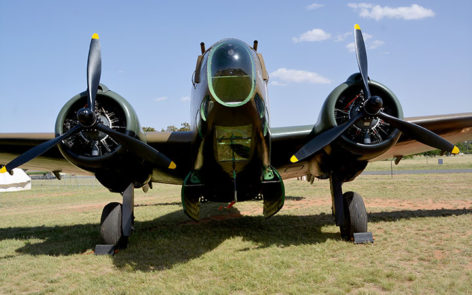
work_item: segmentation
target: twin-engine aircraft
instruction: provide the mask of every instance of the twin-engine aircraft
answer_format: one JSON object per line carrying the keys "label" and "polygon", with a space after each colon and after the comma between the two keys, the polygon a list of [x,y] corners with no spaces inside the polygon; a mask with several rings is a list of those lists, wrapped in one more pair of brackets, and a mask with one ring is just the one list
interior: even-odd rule
{"label": "twin-engine aircraft", "polygon": [[47,169],[60,176],[59,172],[79,174],[92,173],[109,191],[123,194],[123,203],[110,203],[104,207],[101,218],[101,234],[105,243],[122,247],[126,245],[133,228],[134,188],[143,188],[146,192],[155,182],[182,185],[181,198],[184,212],[193,220],[199,220],[200,203],[207,201],[231,203],[262,198],[264,216],[269,218],[281,210],[285,201],[284,179],[305,176],[330,180],[333,216],[343,238],[349,240],[354,234],[367,231],[367,215],[364,203],[359,193],[341,191],[343,183],[354,180],[366,167],[369,161],[396,157],[397,161],[404,155],[422,152],[433,148],[454,154],[460,150],[451,143],[472,139],[472,113],[419,118],[404,120],[401,106],[394,93],[383,84],[369,79],[365,44],[358,24],[354,29],[356,53],[359,70],[331,92],[322,106],[318,122],[314,125],[278,128],[270,128],[269,123],[267,86],[269,78],[262,55],[257,51],[257,41],[251,46],[237,39],[223,39],[207,49],[202,42],[194,74],[191,98],[191,132],[160,132],[142,133],[135,110],[126,100],[100,83],[101,69],[101,52],[98,34],[93,35],[90,45],[87,69],[87,90],[75,96],[64,105],[57,118],[54,134],[0,134],[0,162],[5,163],[0,172],[7,173],[20,166],[27,169]]}

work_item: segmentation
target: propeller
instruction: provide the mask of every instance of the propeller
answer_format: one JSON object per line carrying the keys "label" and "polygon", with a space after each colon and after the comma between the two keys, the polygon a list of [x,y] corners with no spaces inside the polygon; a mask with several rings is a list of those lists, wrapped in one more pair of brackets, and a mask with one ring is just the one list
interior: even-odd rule
{"label": "propeller", "polygon": [[107,134],[123,146],[127,148],[137,154],[143,159],[159,167],[165,167],[169,169],[175,169],[176,167],[175,163],[166,156],[155,149],[149,145],[141,141],[129,136],[125,134],[114,130],[102,124],[97,124],[96,128],[101,131]]}
{"label": "propeller", "polygon": [[409,135],[416,140],[422,143],[453,154],[460,153],[457,147],[441,137],[427,129],[415,124],[402,120],[383,112],[383,101],[381,97],[377,96],[372,96],[370,90],[368,82],[368,66],[366,50],[364,41],[360,27],[356,23],[354,30],[356,54],[359,70],[362,78],[366,100],[360,112],[353,116],[350,120],[343,124],[330,129],[320,134],[308,142],[303,146],[291,157],[290,161],[293,163],[303,160],[311,156],[328,145],[340,136],[355,123],[362,118],[366,119],[378,117],[404,133]]}
{"label": "propeller", "polygon": [[67,138],[81,130],[81,126],[77,125],[62,135],[38,145],[11,161],[0,169],[0,173],[10,172],[15,168],[31,160],[36,157],[41,155],[56,145],[61,141]]}
{"label": "propeller", "polygon": [[88,101],[87,106],[81,109],[77,113],[77,118],[81,125],[85,127],[89,127],[93,126],[96,122],[95,107],[95,101],[101,75],[101,56],[99,38],[98,34],[94,33],[91,40],[90,45],[87,66],[87,85]]}
{"label": "propeller", "polygon": [[134,138],[123,133],[118,132],[104,125],[98,120],[95,111],[95,101],[100,81],[101,71],[101,59],[99,37],[95,32],[92,36],[90,44],[87,67],[87,90],[88,96],[87,105],[77,111],[77,117],[79,124],[70,129],[65,133],[61,135],[34,147],[11,161],[6,165],[0,168],[0,173],[10,172],[15,168],[43,154],[62,141],[85,129],[97,129],[107,134],[119,143],[124,147],[138,155],[147,161],[158,167],[172,169],[176,169],[176,164],[166,156],[150,146]]}
{"label": "propeller", "polygon": [[330,143],[341,135],[353,124],[362,117],[361,112],[354,117],[341,125],[337,126],[326,131],[322,133],[315,138],[316,140],[312,139],[291,157],[290,162],[295,163],[308,157],[325,147],[327,145],[326,142]]}

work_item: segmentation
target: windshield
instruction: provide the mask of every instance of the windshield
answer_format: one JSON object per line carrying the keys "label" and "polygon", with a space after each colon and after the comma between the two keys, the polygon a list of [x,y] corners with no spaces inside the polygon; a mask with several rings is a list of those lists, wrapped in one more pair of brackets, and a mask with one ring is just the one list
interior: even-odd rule
{"label": "windshield", "polygon": [[249,47],[242,41],[234,39],[226,39],[216,44],[211,50],[209,54],[207,69],[208,71],[208,81],[211,94],[218,102],[226,106],[239,106],[244,104],[251,99],[254,93],[255,86],[254,63]]}

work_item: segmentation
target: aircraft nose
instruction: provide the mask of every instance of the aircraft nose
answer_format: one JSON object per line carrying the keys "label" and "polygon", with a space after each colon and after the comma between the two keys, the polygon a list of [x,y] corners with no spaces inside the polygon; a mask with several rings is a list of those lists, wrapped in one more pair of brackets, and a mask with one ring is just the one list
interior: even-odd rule
{"label": "aircraft nose", "polygon": [[236,39],[227,39],[214,46],[210,53],[207,66],[209,79],[208,80],[210,92],[217,102],[225,106],[233,107],[240,106],[246,103],[253,97],[255,89],[255,69],[253,57],[248,45],[241,41]]}

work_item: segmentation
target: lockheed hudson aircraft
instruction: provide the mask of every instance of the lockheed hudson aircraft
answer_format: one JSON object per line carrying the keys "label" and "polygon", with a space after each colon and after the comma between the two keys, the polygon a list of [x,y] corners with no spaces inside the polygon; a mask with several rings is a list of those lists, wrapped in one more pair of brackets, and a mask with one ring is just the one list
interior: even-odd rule
{"label": "lockheed hudson aircraft", "polygon": [[59,172],[79,174],[93,174],[109,191],[123,194],[123,203],[110,203],[104,207],[101,218],[101,235],[106,244],[125,246],[133,228],[134,188],[143,188],[146,192],[155,182],[182,185],[181,198],[184,212],[193,220],[198,220],[201,202],[208,201],[232,203],[263,198],[263,216],[270,217],[283,208],[285,196],[283,180],[307,175],[311,178],[330,179],[333,216],[343,238],[350,240],[355,233],[367,232],[367,213],[361,196],[354,192],[342,192],[342,183],[354,180],[366,167],[369,161],[395,157],[397,161],[403,156],[436,148],[456,155],[460,150],[451,143],[472,139],[472,113],[418,118],[404,120],[401,106],[394,93],[383,84],[369,79],[365,45],[360,28],[357,24],[354,29],[356,53],[359,70],[331,92],[324,103],[317,123],[313,125],[278,128],[270,128],[269,123],[267,86],[269,78],[262,55],[257,50],[257,41],[251,46],[237,39],[223,39],[207,49],[202,42],[194,73],[191,100],[191,132],[142,132],[135,111],[126,100],[100,83],[101,67],[101,56],[98,34],[93,34],[90,46],[87,69],[87,90],[75,96],[64,105],[57,118],[54,134],[0,134],[0,152],[1,172],[6,173],[19,166],[28,169],[48,169],[60,177]]}

